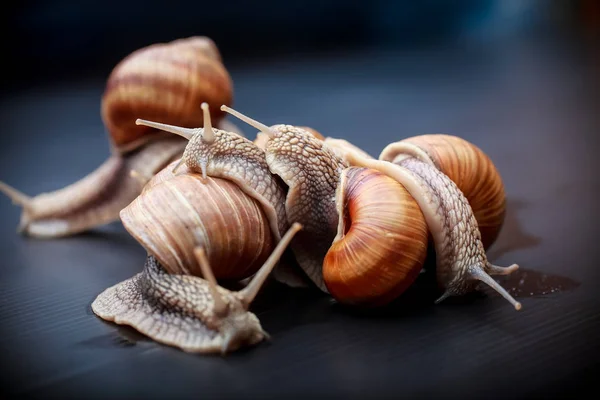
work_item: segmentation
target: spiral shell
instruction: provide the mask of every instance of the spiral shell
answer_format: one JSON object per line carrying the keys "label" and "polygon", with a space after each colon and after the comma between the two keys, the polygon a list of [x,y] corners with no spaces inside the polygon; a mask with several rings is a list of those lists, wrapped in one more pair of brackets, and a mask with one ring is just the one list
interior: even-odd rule
{"label": "spiral shell", "polygon": [[336,195],[336,202],[340,218],[337,235],[326,256],[323,265],[323,277],[329,292],[338,302],[348,304],[377,306],[386,304],[398,297],[415,281],[425,261],[428,243],[428,232],[424,217],[416,202],[403,186],[393,179],[375,170],[364,168],[351,167],[343,171]]}
{"label": "spiral shell", "polygon": [[214,42],[206,37],[196,36],[165,43],[153,44],[133,52],[116,65],[109,76],[102,99],[101,110],[102,119],[110,134],[110,138],[114,147],[123,153],[137,147],[147,140],[153,129],[135,124],[137,118],[145,119],[192,128],[203,125],[203,117],[200,106],[203,101],[210,105],[212,120],[216,127],[225,115],[219,108],[222,104],[231,104],[233,97],[233,87],[231,77],[222,62],[220,54]]}
{"label": "spiral shell", "polygon": [[275,245],[267,218],[258,202],[247,195],[232,182],[223,179],[208,177],[205,181],[201,175],[187,172],[184,167],[174,176],[171,171],[177,160],[151,179],[137,198],[120,212],[120,216],[126,230],[171,273],[202,276],[201,269],[194,254],[194,248],[203,247],[216,278],[226,280],[240,280],[250,276],[256,272],[270,255]]}
{"label": "spiral shell", "polygon": [[433,164],[452,180],[463,193],[469,202],[479,226],[483,244],[485,249],[489,248],[496,240],[504,222],[506,210],[506,197],[503,183],[500,174],[491,160],[480,148],[466,140],[456,136],[441,134],[427,134],[407,138],[389,145],[380,153],[379,160],[398,162],[409,155],[429,158]]}

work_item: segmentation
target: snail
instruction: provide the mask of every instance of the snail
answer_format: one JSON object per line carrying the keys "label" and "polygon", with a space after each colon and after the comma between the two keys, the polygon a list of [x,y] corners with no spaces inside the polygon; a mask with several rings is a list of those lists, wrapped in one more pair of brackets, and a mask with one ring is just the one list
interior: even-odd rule
{"label": "snail", "polygon": [[[108,132],[110,155],[106,161],[87,176],[65,188],[31,197],[0,181],[0,190],[23,208],[18,230],[22,234],[42,238],[53,238],[73,235],[119,219],[120,210],[134,199],[140,192],[142,186],[129,172],[134,170],[147,180],[172,160],[180,157],[187,143],[180,138],[133,124],[137,117],[150,118],[167,123],[175,123],[185,126],[197,126],[204,119],[199,107],[202,102],[218,105],[231,103],[233,90],[231,79],[222,62],[218,49],[212,40],[206,37],[191,37],[166,43],[153,44],[135,51],[127,56],[116,65],[109,75],[101,103],[101,118]],[[212,116],[214,125],[225,124],[224,115],[217,107]],[[234,125],[228,122],[227,129],[234,130]]]}
{"label": "snail", "polygon": [[253,346],[269,338],[255,314],[249,311],[250,306],[291,239],[303,227],[295,222],[284,235],[268,258],[247,286],[238,292],[230,291],[218,285],[203,247],[194,247],[194,254],[202,271],[203,279],[197,276],[177,274],[169,274],[151,254],[147,256],[143,271],[128,279],[108,288],[98,295],[92,304],[92,311],[102,319],[120,324],[129,325],[157,342],[176,347],[186,352],[202,353],[206,354],[217,353],[225,354],[239,349],[245,346]]}
{"label": "snail", "polygon": [[363,158],[349,151],[345,157],[348,162],[381,171],[401,183],[418,203],[424,215],[434,243],[436,258],[436,279],[445,292],[435,301],[436,305],[449,297],[462,295],[472,291],[481,282],[486,284],[496,291],[512,304],[517,311],[523,306],[489,275],[508,275],[520,267],[516,264],[506,267],[493,265],[487,259],[477,220],[466,197],[456,184],[427,158],[413,155],[395,159],[395,163],[387,161]]}
{"label": "snail", "polygon": [[290,245],[298,264],[313,283],[322,291],[328,293],[321,270],[323,260],[336,234],[338,223],[338,215],[335,203],[335,193],[342,171],[349,166],[311,132],[296,126],[280,124],[269,127],[242,114],[223,104],[220,109],[253,126],[270,139],[265,144],[266,162],[271,172],[279,176],[288,187],[285,203],[285,210],[288,220],[300,222],[304,228],[294,239]]}
{"label": "snail", "polygon": [[[286,216],[285,203],[287,187],[277,175],[272,174],[267,165],[264,151],[248,139],[235,133],[213,128],[209,112],[209,105],[204,102],[201,106],[204,113],[204,127],[192,129],[140,119],[136,120],[136,124],[155,128],[181,136],[189,141],[180,160],[172,169],[172,173],[176,173],[183,165],[189,171],[201,174],[203,178],[212,177],[222,178],[232,182],[246,194],[258,202],[267,218],[275,242],[279,241],[292,221]],[[279,281],[293,287],[301,287],[306,286],[305,279],[294,266],[295,260],[287,253],[272,275]],[[247,236],[251,232],[250,228],[238,231]],[[165,215],[166,221],[169,217]]]}
{"label": "snail", "polygon": [[[327,292],[331,292],[323,276],[331,276],[322,272],[331,266],[323,262],[339,259],[339,257],[326,257],[334,238],[341,241],[340,227],[344,218],[336,204],[343,196],[338,193],[343,190],[343,173],[345,169],[360,167],[381,172],[402,184],[417,203],[433,240],[436,254],[436,272],[438,281],[444,292],[434,303],[439,303],[448,297],[462,295],[474,290],[478,283],[484,282],[505,297],[518,311],[522,305],[509,295],[490,275],[508,275],[519,267],[515,264],[505,268],[488,263],[474,211],[462,192],[450,178],[424,158],[411,156],[403,158],[400,165],[362,155],[357,151],[344,151],[341,146],[335,152],[321,141],[305,130],[288,125],[276,125],[269,127],[223,105],[221,109],[237,117],[271,138],[265,146],[269,168],[281,177],[290,188],[286,202],[286,212],[307,228],[291,244],[300,264],[318,287]],[[349,257],[347,268],[356,268],[356,257]],[[381,235],[399,235],[386,229],[378,230]],[[370,237],[373,243],[378,241]],[[359,285],[366,285],[361,281]]]}
{"label": "snail", "polygon": [[506,211],[506,197],[502,178],[491,159],[480,148],[464,139],[456,136],[445,134],[426,134],[412,137],[387,145],[381,152],[379,159],[399,164],[405,159],[412,156],[419,158],[434,166],[451,179],[465,196],[473,210],[481,235],[481,240],[486,250],[495,242],[503,225]]}
{"label": "snail", "polygon": [[208,176],[204,178],[199,174],[188,170],[185,164],[179,167],[177,174],[173,174],[172,170],[181,161],[175,160],[152,178],[136,198],[120,212],[121,222],[128,233],[171,274],[203,275],[193,251],[198,247],[204,248],[216,278],[223,281],[238,281],[250,277],[262,265],[277,242],[270,228],[269,221],[263,208],[257,200],[247,195],[240,187],[230,180]]}
{"label": "snail", "polygon": [[204,114],[204,127],[192,129],[140,119],[135,120],[137,125],[146,126],[178,135],[189,141],[179,162],[173,169],[174,174],[183,163],[187,166],[189,171],[201,173],[204,180],[208,176],[224,178],[233,182],[247,194],[257,200],[262,206],[270,222],[273,233],[278,241],[288,227],[284,206],[285,194],[285,187],[279,178],[270,172],[266,162],[264,152],[250,140],[235,133],[213,128],[208,103],[202,103],[201,107]]}

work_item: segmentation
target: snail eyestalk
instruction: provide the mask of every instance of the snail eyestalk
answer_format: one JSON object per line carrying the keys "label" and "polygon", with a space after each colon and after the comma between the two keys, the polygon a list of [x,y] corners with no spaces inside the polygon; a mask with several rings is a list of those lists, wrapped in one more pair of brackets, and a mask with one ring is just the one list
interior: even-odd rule
{"label": "snail eyestalk", "polygon": [[208,103],[204,102],[200,105],[203,111],[203,115],[204,125],[202,135],[202,140],[206,143],[211,144],[215,139],[215,135],[212,126]]}
{"label": "snail eyestalk", "polygon": [[136,125],[141,125],[150,127],[175,134],[180,136],[188,140],[190,140],[198,131],[198,129],[194,129],[175,126],[141,119],[136,119]]}
{"label": "snail eyestalk", "polygon": [[5,183],[0,181],[0,192],[3,192],[6,196],[10,198],[14,204],[19,205],[25,208],[29,206],[31,202],[31,198],[14,188],[10,186]]}
{"label": "snail eyestalk", "polygon": [[242,295],[244,305],[248,308],[256,296],[269,275],[278,262],[287,247],[296,233],[302,229],[302,225],[296,222],[288,230],[279,242],[269,257],[262,266],[248,285],[240,291]]}
{"label": "snail eyestalk", "polygon": [[227,306],[218,290],[218,285],[215,277],[210,267],[209,262],[206,256],[205,252],[203,248],[199,247],[199,248],[194,249],[194,253],[202,271],[204,278],[208,283],[213,296],[214,308],[214,312],[216,315],[223,316],[227,314]]}
{"label": "snail eyestalk", "polygon": [[512,264],[512,265],[508,267],[504,267],[498,266],[492,264],[488,264],[488,273],[491,275],[508,275],[515,271],[519,269],[519,266],[516,264]]}
{"label": "snail eyestalk", "polygon": [[251,126],[266,134],[269,138],[273,138],[275,134],[272,129],[265,125],[243,114],[224,105],[220,107],[221,110],[230,114],[241,120]]}
{"label": "snail eyestalk", "polygon": [[469,269],[470,276],[475,279],[479,280],[485,283],[501,295],[513,305],[516,310],[520,310],[522,308],[521,303],[516,301],[511,295],[490,276],[484,270],[479,267],[475,267]]}

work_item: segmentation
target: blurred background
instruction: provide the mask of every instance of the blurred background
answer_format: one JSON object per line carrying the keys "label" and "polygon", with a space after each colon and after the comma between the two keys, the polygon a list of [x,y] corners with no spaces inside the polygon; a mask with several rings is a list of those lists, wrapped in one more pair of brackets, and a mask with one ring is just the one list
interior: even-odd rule
{"label": "blurred background", "polygon": [[[509,177],[529,172],[533,177],[523,176],[531,191],[544,192],[534,174],[549,172],[545,159],[530,160],[531,147],[549,146],[545,151],[573,170],[561,166],[550,172],[561,175],[590,171],[595,158],[589,151],[600,127],[597,108],[600,103],[599,66],[600,1],[594,0],[470,0],[370,1],[305,0],[301,2],[232,0],[228,1],[50,0],[7,3],[3,10],[4,28],[0,115],[5,133],[0,136],[0,170],[6,171],[3,178],[30,194],[52,190],[79,179],[102,163],[109,153],[106,130],[100,115],[101,99],[109,73],[127,55],[144,46],[195,35],[209,35],[216,43],[234,83],[233,107],[267,124],[286,123],[313,127],[326,135],[346,138],[376,156],[389,142],[421,133],[451,133],[478,144],[489,154],[507,180],[508,190],[515,190]],[[22,165],[23,154],[35,155],[38,165]],[[66,169],[57,160],[65,160],[77,167]],[[38,176],[39,164],[47,170],[43,180]],[[243,124],[238,124],[248,136],[254,132]],[[516,148],[514,139],[530,145]],[[524,165],[535,161],[536,167]]]}
{"label": "blurred background", "polygon": [[[196,35],[209,35],[217,44],[234,84],[234,108],[266,124],[286,123],[313,127],[326,135],[346,138],[376,157],[388,143],[422,133],[451,133],[480,146],[491,158],[503,178],[508,200],[505,226],[490,259],[501,266],[517,262],[530,270],[563,275],[587,284],[597,277],[599,169],[596,147],[600,121],[600,0],[361,0],[246,1],[32,0],[4,4],[0,112],[0,179],[31,195],[61,188],[82,178],[108,159],[109,146],[100,112],[102,92],[113,67],[131,52],[151,44]],[[337,322],[318,324],[325,330],[310,335],[306,353],[330,354],[332,358],[314,358],[314,366],[296,375],[333,389],[350,370],[342,389],[369,388],[368,382],[382,383],[380,372],[396,374],[397,367],[378,363],[378,355],[391,362],[396,354],[415,358],[403,364],[414,373],[398,383],[394,377],[387,384],[442,389],[478,386],[484,398],[490,390],[481,383],[491,379],[494,389],[513,389],[536,376],[532,384],[554,380],[552,373],[577,374],[588,364],[589,343],[597,343],[597,302],[583,315],[585,294],[597,298],[597,284],[575,293],[582,297],[558,297],[529,304],[523,319],[498,313],[450,312],[437,326],[424,320],[422,339],[405,342],[407,352],[372,351],[380,335],[363,342],[364,361],[346,363],[346,355],[362,354],[344,334],[330,335]],[[99,333],[91,314],[81,317],[95,291],[139,271],[143,249],[115,223],[115,238],[90,235],[63,241],[24,240],[14,233],[21,211],[0,195],[1,254],[13,255],[30,269],[14,264],[15,280],[6,279],[6,308],[21,322],[42,314],[36,335],[49,326],[46,336],[16,336],[19,341],[3,341],[11,360],[17,360],[27,385],[71,379],[72,385],[116,388],[131,385],[163,393],[162,381],[149,379],[138,365],[160,374],[167,371],[196,383],[216,376],[215,386],[237,374],[235,369],[171,368],[164,358],[129,358],[119,365],[128,372],[119,377],[120,386],[99,377],[113,373],[113,363],[92,371],[87,381],[76,374],[110,353],[90,353],[74,340],[88,341]],[[286,326],[296,319],[297,309],[284,306],[266,316],[276,326]],[[281,335],[276,342],[304,356],[305,350],[293,335]],[[278,375],[262,375],[271,368],[253,368],[271,388],[290,383]],[[590,340],[574,336],[584,321]],[[313,318],[312,309],[297,317],[302,325]],[[74,289],[60,275],[85,282]],[[53,299],[37,301],[32,293],[42,296],[52,290]],[[464,332],[489,333],[472,341]],[[420,337],[417,331],[399,326],[404,334]],[[438,359],[428,352],[450,349]],[[328,351],[333,342],[341,346],[337,353]],[[283,361],[272,365],[289,364],[291,358],[284,353]],[[498,370],[509,385],[498,384]],[[440,381],[425,380],[430,375],[440,377]],[[254,131],[239,123],[248,135]]]}
{"label": "blurred background", "polygon": [[94,74],[107,76],[111,68],[131,51],[150,44],[193,35],[208,35],[217,42],[228,64],[262,63],[269,59],[298,58],[368,48],[404,49],[460,42],[482,42],[494,43],[514,36],[583,35],[591,39],[597,37],[599,22],[599,8],[597,0],[464,0],[446,1],[438,0],[404,1],[372,0],[366,1],[316,0],[289,2],[277,0],[251,1],[182,1],[92,0],[84,2],[69,0],[11,2],[4,7],[3,14],[5,30],[3,51],[6,55],[4,64],[10,71],[4,75],[5,87],[21,87],[46,79],[69,78]]}

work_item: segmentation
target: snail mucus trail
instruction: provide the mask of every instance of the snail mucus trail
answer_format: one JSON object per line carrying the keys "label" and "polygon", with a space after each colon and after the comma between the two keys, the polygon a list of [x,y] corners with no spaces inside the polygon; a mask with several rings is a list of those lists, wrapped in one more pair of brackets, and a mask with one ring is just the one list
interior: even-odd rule
{"label": "snail mucus trail", "polygon": [[[414,198],[423,212],[434,242],[436,257],[436,279],[445,292],[435,301],[436,305],[449,297],[463,295],[473,290],[482,282],[488,285],[513,305],[516,310],[520,310],[522,306],[489,275],[508,275],[519,268],[516,263],[508,267],[497,266],[488,262],[476,219],[466,198],[454,182],[424,158],[408,157],[398,165],[385,161],[368,158],[354,151],[347,151],[339,164],[340,168],[349,165],[375,169],[389,176],[402,184]],[[223,105],[221,109],[237,117],[270,137],[272,142],[282,139],[282,134],[279,126],[269,127]],[[270,166],[279,155],[270,153],[270,142],[266,144],[267,160],[271,159]],[[325,222],[328,220],[299,220],[309,226]],[[321,198],[320,202],[327,202],[329,198]],[[336,184],[340,184],[338,175]]]}
{"label": "snail mucus trail", "polygon": [[92,304],[92,311],[101,318],[118,324],[129,325],[157,342],[176,347],[186,352],[203,353],[225,353],[237,350],[244,346],[251,346],[269,338],[255,314],[248,310],[269,275],[278,262],[293,236],[303,227],[295,222],[284,235],[271,254],[246,287],[234,293],[218,285],[202,247],[195,248],[194,252],[202,271],[204,279],[196,276],[168,273],[153,256],[148,255],[142,272],[105,290],[99,294]]}

